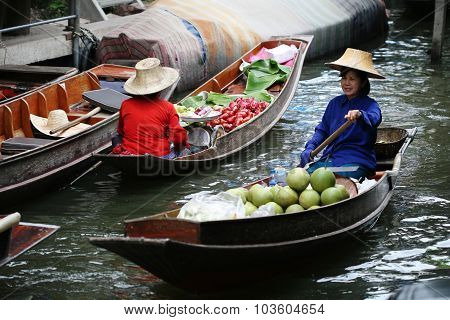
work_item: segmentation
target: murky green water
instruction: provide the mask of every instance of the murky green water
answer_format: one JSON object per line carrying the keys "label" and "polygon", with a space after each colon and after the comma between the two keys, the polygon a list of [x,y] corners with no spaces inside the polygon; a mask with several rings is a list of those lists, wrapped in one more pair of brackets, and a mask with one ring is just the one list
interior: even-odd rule
{"label": "murky green water", "polygon": [[[372,231],[361,238],[362,242],[357,248],[341,247],[342,255],[331,260],[321,256],[323,267],[313,274],[291,274],[264,281],[239,290],[199,296],[176,289],[114,254],[96,248],[88,243],[87,236],[121,235],[123,219],[143,216],[173,208],[176,200],[183,200],[186,195],[203,190],[217,191],[244,184],[267,174],[267,166],[279,164],[287,166],[292,164],[319,120],[328,101],[340,92],[337,74],[326,69],[323,64],[335,57],[306,64],[297,93],[284,117],[263,140],[213,175],[186,177],[182,179],[157,179],[145,181],[125,181],[111,168],[104,167],[67,189],[44,197],[38,202],[29,203],[18,208],[27,222],[60,224],[61,229],[52,237],[0,269],[0,298],[77,299],[186,299],[190,298],[305,299],[352,299],[383,298],[400,286],[416,280],[450,276],[449,238],[450,180],[449,138],[450,96],[450,39],[446,38],[442,63],[438,65],[430,64],[428,51],[431,45],[432,21],[426,21],[410,28],[417,18],[406,17],[402,8],[391,11],[390,33],[386,43],[373,51],[377,66],[388,80],[372,82],[372,96],[382,105],[384,126],[419,127],[415,141],[407,150],[396,189],[390,203]],[[450,34],[449,23],[446,32]]]}

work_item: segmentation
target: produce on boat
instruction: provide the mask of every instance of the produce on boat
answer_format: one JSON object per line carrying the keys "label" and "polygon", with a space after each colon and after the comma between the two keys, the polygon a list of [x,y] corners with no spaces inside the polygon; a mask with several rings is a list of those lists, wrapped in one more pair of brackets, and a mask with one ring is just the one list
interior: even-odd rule
{"label": "produce on boat", "polygon": [[[255,184],[247,189],[243,187],[230,189],[225,192],[235,198],[235,207],[229,207],[230,212],[226,215],[229,219],[242,218],[252,218],[287,213],[294,213],[306,210],[313,210],[322,206],[330,205],[348,199],[350,194],[346,187],[341,184],[336,184],[337,179],[331,170],[324,168],[318,168],[312,174],[317,189],[310,185],[306,186],[305,183],[310,181],[309,174],[303,168],[294,168],[289,172],[287,181],[288,185],[283,186],[278,184],[271,187],[264,184]],[[220,217],[216,217],[212,214],[220,203],[220,195],[205,196],[202,191],[199,196],[193,196],[191,200],[181,208],[179,218],[190,219],[197,221],[219,220],[224,217],[221,209],[220,213]],[[230,198],[223,198],[223,207],[229,206]],[[345,180],[346,178],[339,177],[339,181]],[[330,182],[334,182],[334,186],[329,186]],[[327,188],[320,192],[325,185]],[[296,190],[301,190],[299,194]],[[293,186],[297,188],[295,191]]]}
{"label": "produce on boat", "polygon": [[[195,90],[175,106],[180,117],[181,124],[189,133],[190,150],[173,159],[166,159],[149,154],[141,155],[121,155],[113,154],[107,149],[94,153],[94,157],[98,160],[115,167],[128,174],[143,177],[147,177],[176,175],[180,176],[210,169],[219,162],[248,147],[263,137],[279,120],[287,109],[291,100],[295,93],[305,57],[312,40],[312,36],[300,36],[294,39],[279,38],[267,41],[261,43]],[[284,63],[275,60],[271,56],[265,63],[257,59],[250,61],[255,56],[264,48],[273,49],[283,44],[291,48],[296,47],[296,54],[292,59]],[[210,139],[201,139],[202,144],[191,143],[190,137],[198,134],[198,129],[204,129],[203,133],[209,135]],[[250,74],[251,78],[258,82],[264,83],[270,87],[261,86],[248,82]]]}

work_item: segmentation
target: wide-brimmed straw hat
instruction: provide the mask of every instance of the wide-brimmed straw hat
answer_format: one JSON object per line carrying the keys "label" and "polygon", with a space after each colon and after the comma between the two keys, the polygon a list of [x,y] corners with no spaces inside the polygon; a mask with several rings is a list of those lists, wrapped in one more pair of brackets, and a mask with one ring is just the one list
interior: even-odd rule
{"label": "wide-brimmed straw hat", "polygon": [[81,123],[74,126],[65,130],[60,131],[50,135],[50,131],[65,124],[69,122],[67,115],[65,111],[60,109],[50,111],[47,118],[45,118],[31,114],[30,119],[34,127],[40,132],[46,135],[57,137],[65,137],[74,135],[84,130],[92,126],[85,124]]}
{"label": "wide-brimmed straw hat", "polygon": [[136,75],[127,80],[124,85],[124,90],[130,94],[135,95],[145,95],[159,92],[167,88],[176,82],[179,77],[178,71],[172,68],[160,66],[160,60],[156,58],[148,58],[138,62],[135,67],[136,71]]}
{"label": "wide-brimmed straw hat", "polygon": [[339,59],[335,61],[330,63],[325,63],[331,68],[340,71],[342,71],[347,68],[359,70],[367,73],[369,78],[386,79],[374,67],[372,58],[372,54],[368,52],[350,48],[347,48],[345,52]]}

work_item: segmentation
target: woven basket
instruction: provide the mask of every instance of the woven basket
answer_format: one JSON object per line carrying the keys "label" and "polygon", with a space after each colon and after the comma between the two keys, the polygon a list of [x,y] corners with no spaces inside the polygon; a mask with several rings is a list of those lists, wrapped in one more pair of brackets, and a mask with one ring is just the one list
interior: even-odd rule
{"label": "woven basket", "polygon": [[377,139],[374,148],[376,155],[377,160],[389,159],[393,159],[396,155],[400,149],[404,142],[407,136],[407,130],[399,128],[378,128],[377,133]]}

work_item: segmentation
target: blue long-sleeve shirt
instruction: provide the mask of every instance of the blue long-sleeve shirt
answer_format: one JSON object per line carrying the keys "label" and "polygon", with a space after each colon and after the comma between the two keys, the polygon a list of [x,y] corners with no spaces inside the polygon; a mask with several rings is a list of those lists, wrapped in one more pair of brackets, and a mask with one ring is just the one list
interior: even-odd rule
{"label": "blue long-sleeve shirt", "polygon": [[336,97],[330,101],[323,116],[320,124],[315,128],[315,132],[313,136],[306,144],[305,149],[313,150],[342,125],[346,122],[345,116],[349,110],[360,110],[362,115],[331,143],[325,149],[321,160],[327,159],[332,161],[333,166],[341,166],[345,164],[357,164],[375,172],[376,164],[376,159],[373,146],[376,140],[377,128],[382,119],[381,111],[377,102],[368,96],[361,96],[348,100],[344,94]]}

